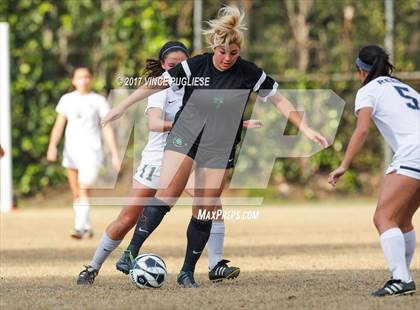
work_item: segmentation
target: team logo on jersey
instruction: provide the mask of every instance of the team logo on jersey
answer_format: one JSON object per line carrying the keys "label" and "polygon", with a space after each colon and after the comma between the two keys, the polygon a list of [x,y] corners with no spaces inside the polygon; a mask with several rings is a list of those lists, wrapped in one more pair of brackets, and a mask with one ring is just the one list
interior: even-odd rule
{"label": "team logo on jersey", "polygon": [[173,141],[173,145],[177,147],[182,147],[186,146],[186,144],[183,140],[182,138],[178,137],[174,137]]}
{"label": "team logo on jersey", "polygon": [[217,96],[213,97],[213,103],[215,106],[217,110],[221,105],[222,105],[224,101],[224,97],[222,96]]}

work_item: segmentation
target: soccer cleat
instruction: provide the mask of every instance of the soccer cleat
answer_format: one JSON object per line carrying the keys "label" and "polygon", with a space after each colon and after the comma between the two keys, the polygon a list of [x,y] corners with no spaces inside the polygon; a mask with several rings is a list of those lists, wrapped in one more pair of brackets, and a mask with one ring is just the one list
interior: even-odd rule
{"label": "soccer cleat", "polygon": [[385,283],[384,287],[380,289],[373,293],[371,294],[375,297],[380,297],[396,295],[407,295],[415,293],[416,289],[416,287],[414,281],[406,282],[400,281],[402,280],[397,280],[391,279]]}
{"label": "soccer cleat", "polygon": [[177,283],[185,288],[197,288],[198,286],[194,279],[193,274],[191,271],[182,271],[178,274],[177,279]]}
{"label": "soccer cleat", "polygon": [[87,265],[84,270],[81,271],[78,277],[77,281],[77,285],[92,285],[94,282],[96,275],[97,277],[98,271],[98,270],[93,268],[92,266]]}
{"label": "soccer cleat", "polygon": [[219,261],[217,265],[210,271],[209,272],[209,279],[214,283],[223,281],[225,279],[233,279],[239,276],[240,272],[240,268],[236,267],[230,267],[226,264],[230,262],[229,260],[222,259],[224,260]]}
{"label": "soccer cleat", "polygon": [[79,240],[83,238],[84,233],[82,231],[74,229],[72,233],[71,234],[71,238]]}
{"label": "soccer cleat", "polygon": [[91,229],[85,229],[84,232],[83,236],[89,238],[93,238],[94,234],[93,230]]}
{"label": "soccer cleat", "polygon": [[121,257],[117,262],[116,265],[116,269],[128,275],[130,270],[131,270],[133,265],[134,259],[130,251],[128,250],[126,250]]}

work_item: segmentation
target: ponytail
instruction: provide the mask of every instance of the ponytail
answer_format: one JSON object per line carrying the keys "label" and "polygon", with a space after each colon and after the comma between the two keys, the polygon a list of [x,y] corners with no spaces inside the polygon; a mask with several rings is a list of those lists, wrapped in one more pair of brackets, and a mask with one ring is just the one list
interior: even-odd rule
{"label": "ponytail", "polygon": [[144,74],[145,78],[149,78],[158,77],[163,74],[165,70],[162,68],[161,61],[156,59],[147,59],[146,62],[145,67],[143,71],[143,76]]}
{"label": "ponytail", "polygon": [[364,71],[369,72],[363,83],[364,86],[376,78],[382,76],[387,76],[392,77],[392,73],[395,67],[389,62],[389,56],[384,49],[378,46],[374,45],[370,45],[362,48],[359,53],[356,63],[358,69]]}
{"label": "ponytail", "polygon": [[206,23],[209,25],[209,29],[203,31],[203,34],[206,35],[210,48],[214,48],[218,46],[228,46],[231,44],[237,44],[240,48],[244,40],[244,36],[243,32],[248,28],[245,27],[244,20],[245,15],[238,7],[234,6],[225,6],[219,9],[217,18],[209,21]]}

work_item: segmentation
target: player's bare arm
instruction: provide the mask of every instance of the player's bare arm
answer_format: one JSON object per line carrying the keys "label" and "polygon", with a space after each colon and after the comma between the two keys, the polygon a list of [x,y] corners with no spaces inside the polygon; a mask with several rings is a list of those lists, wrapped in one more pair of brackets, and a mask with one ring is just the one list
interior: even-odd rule
{"label": "player's bare arm", "polygon": [[48,146],[47,156],[47,160],[52,161],[56,161],[57,159],[57,147],[63,135],[64,129],[65,127],[67,122],[67,118],[63,115],[62,114],[58,114],[53,128],[51,133],[49,147]]}

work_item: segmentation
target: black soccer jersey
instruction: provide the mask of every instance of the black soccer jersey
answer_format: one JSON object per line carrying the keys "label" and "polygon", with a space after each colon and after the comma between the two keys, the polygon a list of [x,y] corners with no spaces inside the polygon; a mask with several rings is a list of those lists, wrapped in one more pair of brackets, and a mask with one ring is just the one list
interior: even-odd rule
{"label": "black soccer jersey", "polygon": [[227,70],[221,72],[215,68],[212,61],[213,53],[206,53],[186,60],[163,74],[172,89],[177,90],[185,86],[185,92],[181,109],[176,115],[173,130],[186,141],[190,143],[197,143],[201,135],[200,147],[210,150],[228,151],[240,141],[244,109],[252,91],[257,92],[259,97],[264,100],[275,94],[278,84],[261,69],[254,64],[239,57],[233,66]]}

